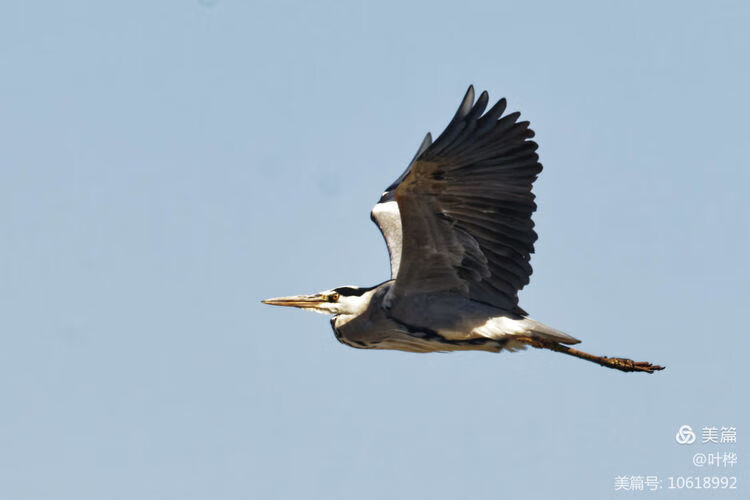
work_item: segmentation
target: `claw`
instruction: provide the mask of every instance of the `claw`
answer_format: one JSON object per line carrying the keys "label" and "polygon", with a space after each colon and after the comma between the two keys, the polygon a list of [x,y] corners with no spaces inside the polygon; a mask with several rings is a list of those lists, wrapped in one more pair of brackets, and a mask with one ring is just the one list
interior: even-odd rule
{"label": "claw", "polygon": [[605,366],[617,369],[625,372],[638,371],[649,373],[653,373],[655,371],[663,370],[665,367],[654,365],[649,362],[637,362],[627,358],[611,358],[604,356],[601,357],[602,362],[602,366]]}

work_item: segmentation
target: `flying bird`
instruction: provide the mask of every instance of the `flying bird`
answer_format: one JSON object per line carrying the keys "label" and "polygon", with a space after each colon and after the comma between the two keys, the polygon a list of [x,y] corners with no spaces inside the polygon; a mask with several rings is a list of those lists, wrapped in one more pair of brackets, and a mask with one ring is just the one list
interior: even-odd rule
{"label": "flying bird", "polygon": [[593,355],[568,347],[581,341],[529,317],[518,304],[518,291],[528,284],[532,270],[530,259],[537,237],[531,215],[536,210],[532,185],[542,169],[528,121],[519,121],[520,112],[505,114],[507,101],[503,98],[486,111],[489,98],[486,90],[474,101],[474,88],[470,86],[450,123],[434,142],[428,132],[406,170],[387,188],[373,208],[370,216],[382,233],[390,254],[391,279],[372,287],[344,286],[309,295],[288,296],[264,300],[265,304],[295,307],[332,315],[331,324],[337,340],[348,346],[365,349],[390,349],[422,353],[427,352],[473,350],[494,352],[519,350],[529,346],[556,351],[622,371],[651,373],[664,367],[623,358]]}

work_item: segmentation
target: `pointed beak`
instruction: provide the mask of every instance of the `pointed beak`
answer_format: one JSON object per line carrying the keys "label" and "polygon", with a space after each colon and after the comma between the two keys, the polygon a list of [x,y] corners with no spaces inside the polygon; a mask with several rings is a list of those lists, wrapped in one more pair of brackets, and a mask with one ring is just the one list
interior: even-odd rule
{"label": "pointed beak", "polygon": [[291,307],[308,308],[314,308],[323,303],[327,302],[327,297],[322,294],[314,294],[312,295],[304,295],[281,297],[263,300],[262,303],[271,305]]}

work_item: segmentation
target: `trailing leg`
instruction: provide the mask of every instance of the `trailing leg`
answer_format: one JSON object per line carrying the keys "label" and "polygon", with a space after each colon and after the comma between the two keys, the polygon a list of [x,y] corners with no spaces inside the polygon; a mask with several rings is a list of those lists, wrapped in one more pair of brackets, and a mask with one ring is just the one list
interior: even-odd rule
{"label": "trailing leg", "polygon": [[642,372],[651,373],[664,369],[664,367],[646,362],[637,362],[627,358],[622,358],[593,355],[558,343],[526,337],[514,337],[514,340],[520,341],[537,348],[548,349],[592,362],[608,368],[616,369],[625,372]]}

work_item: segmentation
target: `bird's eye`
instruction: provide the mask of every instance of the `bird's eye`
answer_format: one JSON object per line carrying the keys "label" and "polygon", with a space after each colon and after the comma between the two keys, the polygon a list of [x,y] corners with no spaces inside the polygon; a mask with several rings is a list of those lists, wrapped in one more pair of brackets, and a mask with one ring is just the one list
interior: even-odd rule
{"label": "bird's eye", "polygon": [[331,293],[327,298],[328,302],[335,302],[339,299],[340,295],[339,293]]}

